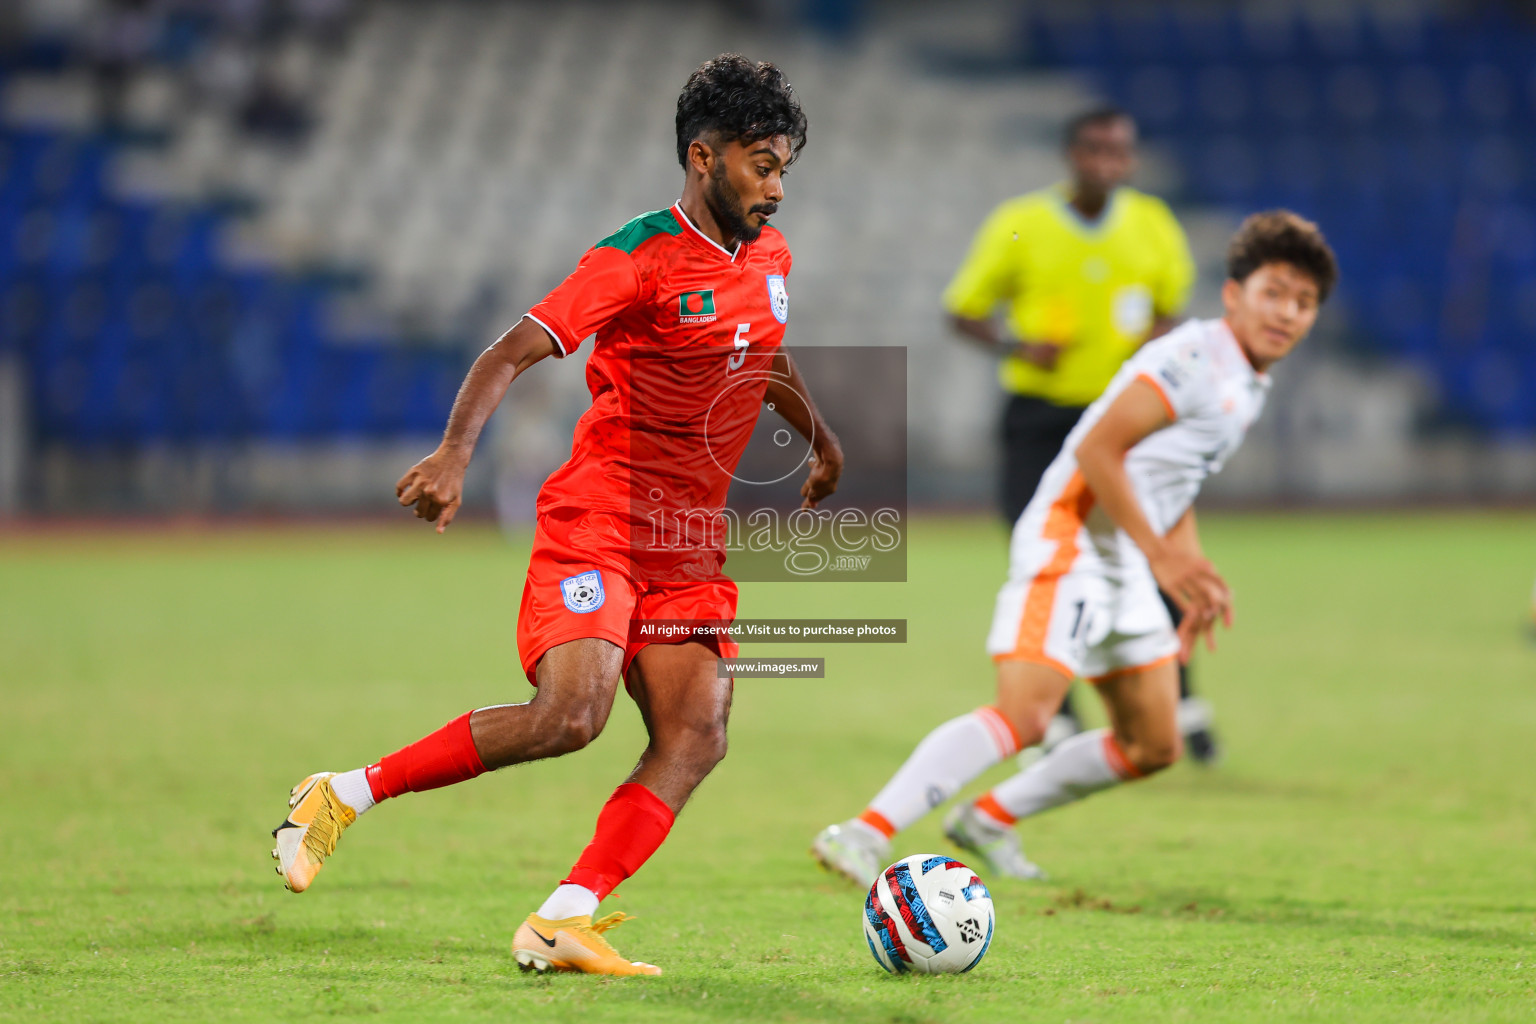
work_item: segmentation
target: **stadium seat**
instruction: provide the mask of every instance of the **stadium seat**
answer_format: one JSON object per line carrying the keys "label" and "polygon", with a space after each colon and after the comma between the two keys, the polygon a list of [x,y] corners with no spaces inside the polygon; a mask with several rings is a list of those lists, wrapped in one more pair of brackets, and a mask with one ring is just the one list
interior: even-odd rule
{"label": "stadium seat", "polygon": [[[1281,204],[1316,213],[1334,242],[1344,268],[1341,302],[1355,304],[1352,332],[1366,348],[1419,359],[1441,376],[1444,413],[1451,420],[1503,431],[1530,422],[1529,402],[1486,384],[1491,378],[1525,381],[1529,327],[1497,312],[1487,317],[1474,374],[1465,340],[1448,325],[1462,323],[1443,311],[1437,296],[1455,291],[1459,280],[1486,275],[1488,292],[1501,296],[1519,287],[1529,261],[1517,212],[1536,198],[1530,138],[1536,137],[1535,31],[1492,7],[1458,18],[1415,5],[1338,5],[1273,8],[1259,4],[1233,16],[1174,2],[1147,5],[1081,5],[1073,15],[1027,14],[1020,51],[1037,65],[1073,69],[1091,76],[1140,117],[1148,140],[1169,145],[1185,169],[1183,200],[1248,210]],[[1516,224],[1503,234],[1477,225]],[[1497,267],[1506,258],[1514,260],[1508,274]],[[1150,54],[1145,41],[1154,37],[1159,51]]]}

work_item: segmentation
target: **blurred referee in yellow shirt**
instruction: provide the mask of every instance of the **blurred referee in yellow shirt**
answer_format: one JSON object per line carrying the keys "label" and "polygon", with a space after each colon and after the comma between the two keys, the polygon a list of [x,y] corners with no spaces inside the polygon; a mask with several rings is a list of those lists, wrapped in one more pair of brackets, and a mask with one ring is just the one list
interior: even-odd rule
{"label": "blurred referee in yellow shirt", "polygon": [[[999,377],[1008,397],[1003,428],[1002,510],[1011,528],[1084,409],[1098,398],[1124,360],[1150,338],[1170,330],[1187,302],[1196,274],[1184,234],[1165,202],[1125,186],[1135,166],[1136,129],[1130,116],[1107,108],[1076,117],[1066,129],[1066,153],[1072,180],[1005,201],[984,222],[942,300],[955,329],[1002,356]],[[1005,306],[1005,329],[993,316]]]}
{"label": "blurred referee in yellow shirt", "polygon": [[[1000,356],[999,378],[1008,396],[1004,416],[1001,509],[1010,527],[1017,520],[1084,409],[1099,397],[1124,360],[1146,341],[1170,330],[1184,309],[1195,279],[1195,266],[1183,231],[1164,201],[1126,186],[1136,164],[1136,125],[1125,111],[1104,107],[1074,118],[1065,131],[1065,153],[1071,180],[1003,202],[986,218],[942,299],[954,329]],[[1189,698],[1185,681],[1181,712],[1191,755],[1204,762],[1216,756],[1205,704]],[[1078,724],[1068,701],[1048,741],[1065,738]],[[1004,307],[1003,325],[995,316]]]}

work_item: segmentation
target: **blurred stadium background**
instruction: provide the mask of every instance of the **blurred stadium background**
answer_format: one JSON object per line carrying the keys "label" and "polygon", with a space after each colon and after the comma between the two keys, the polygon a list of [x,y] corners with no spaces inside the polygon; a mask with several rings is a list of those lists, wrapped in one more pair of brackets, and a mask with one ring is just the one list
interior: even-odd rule
{"label": "blurred stadium background", "polygon": [[[1172,200],[1203,266],[1194,313],[1214,312],[1224,238],[1243,212],[1283,203],[1319,220],[1337,248],[1344,282],[1317,335],[1281,372],[1272,410],[1211,494],[1239,502],[1526,501],[1536,496],[1536,39],[1529,4],[1419,2],[862,2],[827,0],[492,2],[488,0],[16,0],[0,5],[0,508],[11,515],[362,511],[388,508],[397,474],[434,445],[461,374],[478,351],[569,271],[585,247],[637,213],[670,203],[679,191],[671,122],[677,89],[698,61],[728,48],[781,64],[805,99],[812,135],[778,218],[795,252],[793,344],[890,344],[909,348],[911,496],[916,507],[990,506],[998,393],[990,361],[945,334],[938,297],[982,216],[999,200],[1058,179],[1060,122],[1097,101],[1119,102],[1139,117],[1146,149],[1138,185]],[[563,458],[586,392],[576,367],[550,366],[516,387],[472,480],[471,506],[521,520],[542,477]]]}

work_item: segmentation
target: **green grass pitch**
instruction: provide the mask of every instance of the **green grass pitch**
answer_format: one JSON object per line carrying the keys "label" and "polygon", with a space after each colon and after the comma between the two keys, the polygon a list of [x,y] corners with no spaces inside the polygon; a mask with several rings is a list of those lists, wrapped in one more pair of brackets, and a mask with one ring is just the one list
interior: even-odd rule
{"label": "green grass pitch", "polygon": [[[1026,824],[1026,850],[1053,874],[1049,883],[990,881],[1000,916],[990,955],[970,976],[890,978],[875,968],[859,929],[862,893],[817,870],[805,850],[818,827],[856,812],[928,728],[991,698],[982,640],[1005,559],[1001,530],[986,520],[919,520],[911,529],[910,582],[894,586],[747,585],[742,615],[908,617],[906,646],[749,647],[748,654],[825,654],[826,680],[739,682],[729,758],[703,786],[656,858],[605,907],[637,915],[613,936],[622,952],[666,968],[654,981],[522,976],[507,953],[512,930],[574,860],[601,804],[643,745],[637,713],[622,695],[606,733],[587,751],[384,805],[350,831],[316,887],[301,897],[284,892],[267,855],[288,787],[310,770],[356,767],[479,704],[525,699],[513,633],[527,549],[470,524],[439,538],[421,527],[123,534],[10,534],[0,540],[0,1019],[17,1021],[442,1020],[719,1021],[1451,1021],[1536,1019],[1536,818],[1533,814],[1536,651],[1527,633],[1536,521],[1513,514],[1208,516],[1206,546],[1237,592],[1237,629],[1197,665],[1200,688],[1215,702],[1229,758],[1211,772],[1188,765]],[[943,852],[936,815],[900,838],[899,853]]]}

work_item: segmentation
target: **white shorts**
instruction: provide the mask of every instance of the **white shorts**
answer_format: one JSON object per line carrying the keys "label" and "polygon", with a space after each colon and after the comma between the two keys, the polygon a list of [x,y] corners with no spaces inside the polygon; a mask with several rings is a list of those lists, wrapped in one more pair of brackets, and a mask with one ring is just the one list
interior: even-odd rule
{"label": "white shorts", "polygon": [[1098,511],[1087,522],[1057,517],[1039,527],[1028,516],[1021,518],[1013,538],[1009,578],[998,594],[986,648],[994,661],[1019,660],[1047,665],[1067,675],[1095,681],[1166,662],[1177,656],[1179,641],[1144,555]]}

